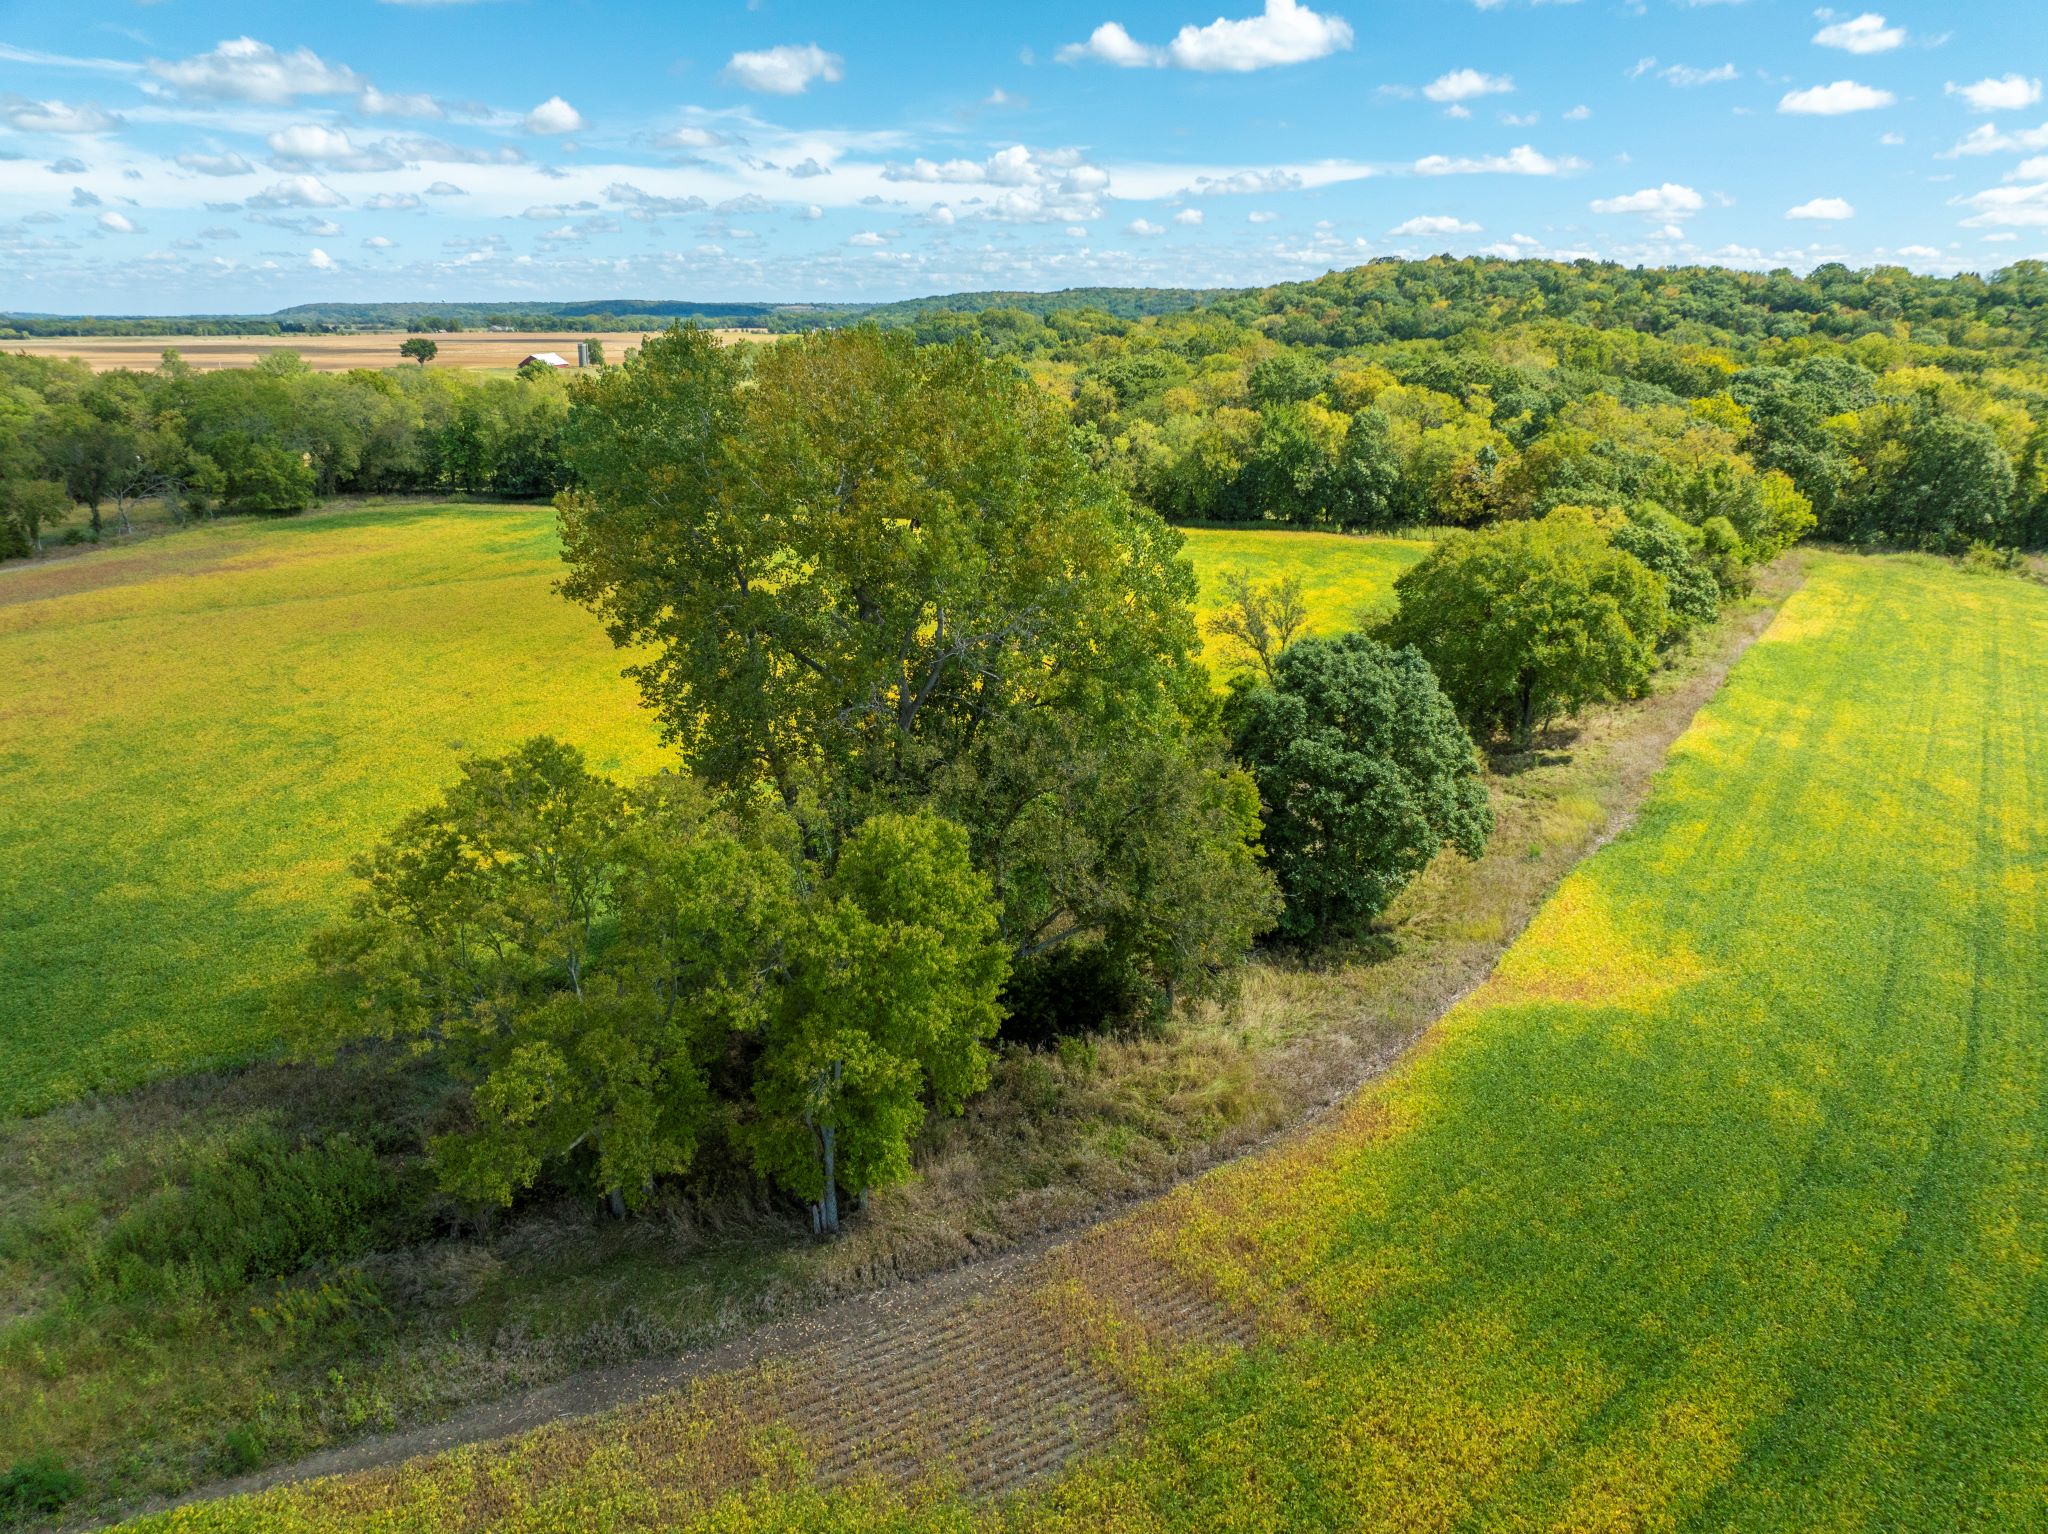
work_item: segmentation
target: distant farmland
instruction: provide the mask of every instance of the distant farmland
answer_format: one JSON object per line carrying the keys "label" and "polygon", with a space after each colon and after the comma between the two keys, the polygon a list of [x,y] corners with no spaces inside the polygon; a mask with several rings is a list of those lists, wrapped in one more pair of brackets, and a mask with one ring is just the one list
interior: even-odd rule
{"label": "distant farmland", "polygon": [[[251,366],[268,354],[295,351],[316,371],[331,372],[412,364],[400,356],[398,348],[408,333],[392,331],[339,335],[68,337],[27,339],[4,343],[7,351],[82,360],[97,371],[155,368],[164,350],[175,348],[194,369],[209,370]],[[616,362],[656,331],[594,333],[588,332],[466,332],[429,335],[439,349],[430,367],[511,370],[530,353],[553,351],[573,362],[577,342],[594,338],[603,343],[607,359]],[[757,333],[732,329],[716,333],[731,340]]]}

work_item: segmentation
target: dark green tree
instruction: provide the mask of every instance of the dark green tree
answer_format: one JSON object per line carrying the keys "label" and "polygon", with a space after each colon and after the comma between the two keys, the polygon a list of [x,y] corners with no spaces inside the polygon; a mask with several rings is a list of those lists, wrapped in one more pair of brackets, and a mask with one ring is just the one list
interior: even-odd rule
{"label": "dark green tree", "polygon": [[1280,927],[1296,939],[1354,933],[1375,917],[1445,845],[1475,859],[1483,853],[1494,815],[1470,737],[1421,655],[1411,649],[1393,650],[1362,633],[1332,639],[1306,638],[1280,655],[1270,684],[1238,689],[1230,708],[1236,752],[1258,782],[1267,855],[1287,901]]}

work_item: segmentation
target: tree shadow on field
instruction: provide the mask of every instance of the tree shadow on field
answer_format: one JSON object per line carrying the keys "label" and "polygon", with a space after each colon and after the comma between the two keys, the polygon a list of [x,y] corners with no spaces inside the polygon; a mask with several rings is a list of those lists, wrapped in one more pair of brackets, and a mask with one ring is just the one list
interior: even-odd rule
{"label": "tree shadow on field", "polygon": [[1582,733],[1581,727],[1575,724],[1556,726],[1537,732],[1527,748],[1516,747],[1510,743],[1496,741],[1485,747],[1490,772],[1502,777],[1512,777],[1537,768],[1568,765],[1573,758],[1572,748],[1578,744]]}

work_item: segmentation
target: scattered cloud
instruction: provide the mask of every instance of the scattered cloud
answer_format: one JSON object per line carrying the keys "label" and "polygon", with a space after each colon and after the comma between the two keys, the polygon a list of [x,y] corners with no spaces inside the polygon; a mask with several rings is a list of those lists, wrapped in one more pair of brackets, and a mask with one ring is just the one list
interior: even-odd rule
{"label": "scattered cloud", "polygon": [[179,167],[201,175],[217,177],[251,174],[254,168],[242,155],[233,152],[207,153],[180,153],[174,161]]}
{"label": "scattered cloud", "polygon": [[1422,87],[1421,94],[1428,100],[1441,104],[1453,104],[1490,95],[1512,93],[1515,88],[1512,77],[1491,75],[1469,68],[1462,68],[1446,73]]}
{"label": "scattered cloud", "polygon": [[1778,111],[1785,114],[1831,116],[1888,107],[1895,104],[1897,97],[1890,91],[1847,80],[1840,80],[1827,85],[1788,92],[1780,100]]}
{"label": "scattered cloud", "polygon": [[447,116],[446,109],[432,96],[424,94],[391,94],[380,91],[373,85],[366,85],[358,99],[357,107],[365,116],[417,119],[437,119]]}
{"label": "scattered cloud", "polygon": [[1263,14],[1243,19],[1219,18],[1205,26],[1186,25],[1164,46],[1139,42],[1118,22],[1110,21],[1098,26],[1085,42],[1066,45],[1055,55],[1061,63],[1092,61],[1128,68],[1174,68],[1204,72],[1245,72],[1312,61],[1350,48],[1354,37],[1351,25],[1340,16],[1321,14],[1295,0],[1267,0]]}
{"label": "scattered cloud", "polygon": [[359,94],[368,83],[347,67],[329,63],[304,46],[286,54],[247,35],[221,42],[210,52],[174,61],[149,59],[147,70],[188,98],[284,106],[303,96]]}
{"label": "scattered cloud", "polygon": [[63,135],[98,135],[119,127],[121,119],[101,109],[95,102],[83,102],[73,105],[60,100],[35,100],[15,93],[0,95],[0,120],[23,132]]}
{"label": "scattered cloud", "polygon": [[1847,200],[1837,197],[1823,197],[1809,200],[1788,210],[1785,216],[1789,219],[1833,221],[1847,220],[1854,216],[1854,208]]}
{"label": "scattered cloud", "polygon": [[2010,152],[2024,152],[2048,147],[2048,122],[2034,129],[2002,131],[1987,123],[1979,126],[1942,156],[1948,158]]}
{"label": "scattered cloud", "polygon": [[1304,184],[1298,172],[1275,168],[1258,170],[1246,169],[1223,176],[1199,176],[1182,190],[1184,195],[1202,196],[1229,195],[1258,195],[1297,190]]}
{"label": "scattered cloud", "polygon": [[538,135],[558,135],[581,131],[585,125],[585,121],[579,112],[558,94],[535,106],[524,116],[523,125],[527,132]]}
{"label": "scattered cloud", "polygon": [[1392,228],[1389,234],[1399,237],[1439,236],[1480,232],[1481,225],[1448,215],[1419,215],[1408,219]]}
{"label": "scattered cloud", "polygon": [[316,247],[309,252],[308,258],[309,264],[317,270],[330,271],[337,265],[324,249]]}
{"label": "scattered cloud", "polygon": [[346,205],[346,198],[315,176],[308,174],[300,174],[283,178],[264,191],[248,198],[248,206],[254,208],[328,208]]}
{"label": "scattered cloud", "polygon": [[137,226],[128,218],[118,211],[108,210],[100,213],[96,220],[97,227],[107,232],[119,234],[131,234],[139,232]]}
{"label": "scattered cloud", "polygon": [[1961,221],[1968,228],[2048,228],[2048,179],[1993,187],[1957,200],[1959,205],[1974,210]]}
{"label": "scattered cloud", "polygon": [[1732,82],[1740,78],[1740,71],[1731,62],[1710,68],[1700,68],[1684,65],[1671,65],[1658,72],[1659,77],[1675,87],[1690,88]]}
{"label": "scattered cloud", "polygon": [[1896,49],[1905,43],[1907,35],[1905,28],[1887,25],[1885,16],[1874,13],[1863,13],[1849,18],[1837,18],[1832,12],[1824,10],[1816,13],[1825,23],[1812,39],[1815,44],[1861,55],[1876,54]]}
{"label": "scattered cloud", "polygon": [[1503,154],[1473,157],[1436,155],[1426,156],[1414,162],[1412,169],[1417,175],[1499,174],[1544,177],[1562,175],[1586,169],[1586,163],[1573,157],[1551,158],[1523,144]]}
{"label": "scattered cloud", "polygon": [[1153,237],[1166,233],[1164,227],[1141,217],[1131,222],[1127,227],[1127,233],[1140,237]]}
{"label": "scattered cloud", "polygon": [[1192,227],[1201,225],[1204,221],[1204,214],[1201,209],[1189,208],[1179,211],[1174,215],[1173,222],[1178,225]]}
{"label": "scattered cloud", "polygon": [[2043,92],[2042,80],[2011,73],[2001,77],[1988,78],[1966,85],[1950,83],[1945,86],[1946,94],[1963,97],[1972,111],[1983,113],[2022,109],[2040,102]]}
{"label": "scattered cloud", "polygon": [[724,78],[746,89],[760,93],[789,96],[804,93],[816,80],[834,84],[843,78],[844,60],[837,54],[828,52],[814,43],[799,45],[782,45],[758,51],[744,51],[733,54],[722,73]]}
{"label": "scattered cloud", "polygon": [[1688,186],[1668,182],[1661,185],[1618,196],[1593,200],[1590,205],[1593,212],[1604,214],[1640,214],[1654,219],[1668,221],[1685,218],[1702,210],[1706,202],[1699,192]]}

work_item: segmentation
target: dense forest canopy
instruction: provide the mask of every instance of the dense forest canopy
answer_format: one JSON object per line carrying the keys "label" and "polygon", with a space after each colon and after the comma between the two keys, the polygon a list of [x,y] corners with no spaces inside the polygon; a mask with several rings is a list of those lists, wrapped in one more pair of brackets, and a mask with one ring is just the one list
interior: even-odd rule
{"label": "dense forest canopy", "polygon": [[[1606,263],[1437,259],[1377,262],[1310,281],[1239,293],[1083,289],[1055,295],[961,295],[872,308],[781,308],[750,322],[785,328],[859,320],[1007,358],[1065,401],[1096,466],[1168,519],[1368,528],[1423,523],[1474,525],[1577,505],[1671,514],[1728,558],[1767,545],[1802,500],[1827,538],[1955,551],[1975,542],[2035,547],[2048,537],[2048,265],[2023,261],[1988,278],[1823,266],[1812,273],[1628,269]],[[76,502],[98,532],[100,504],[166,492],[200,509],[291,510],[322,494],[411,490],[548,495],[571,479],[555,439],[567,405],[559,382],[374,371],[316,376],[283,357],[235,374],[194,375],[171,359],[155,372],[93,375],[65,363],[15,356],[0,360],[0,494],[12,552],[26,552]],[[462,325],[469,306],[377,306],[379,324]],[[616,323],[646,324],[662,304],[606,305]]]}

